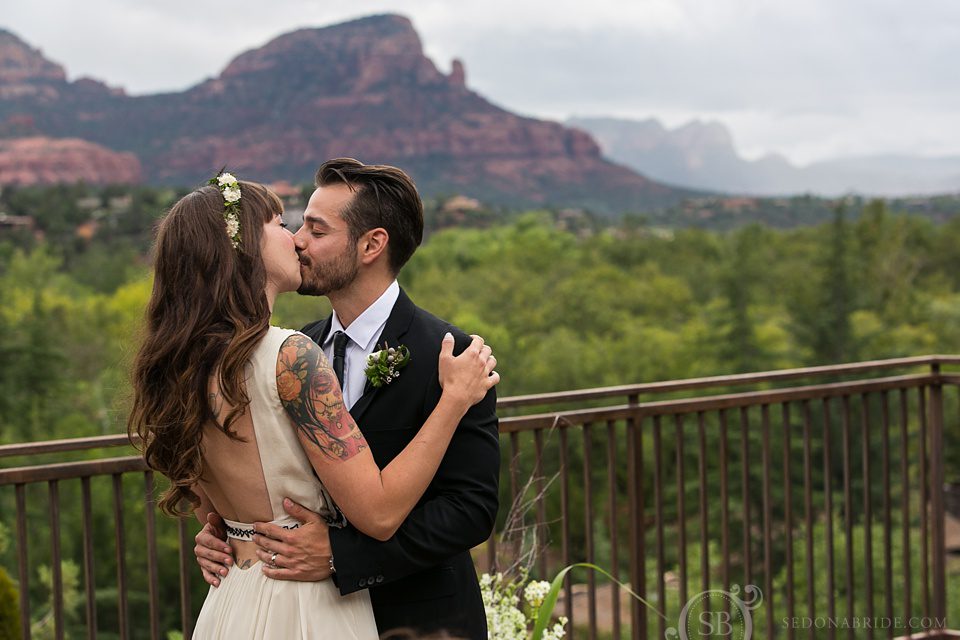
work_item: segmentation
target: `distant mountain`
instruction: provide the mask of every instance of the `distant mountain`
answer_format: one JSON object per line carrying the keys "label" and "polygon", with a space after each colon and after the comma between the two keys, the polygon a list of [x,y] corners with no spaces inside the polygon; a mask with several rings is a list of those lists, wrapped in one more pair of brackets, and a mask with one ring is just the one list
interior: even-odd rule
{"label": "distant mountain", "polygon": [[960,156],[931,158],[902,155],[877,155],[842,158],[814,163],[800,169],[800,174],[808,184],[821,185],[817,192],[829,194],[852,192],[885,196],[897,196],[952,193],[960,193]]}
{"label": "distant mountain", "polygon": [[637,121],[608,118],[572,118],[566,123],[589,133],[597,140],[607,157],[630,167],[656,180],[687,187],[734,193],[760,195],[781,195],[805,193],[833,196],[854,192],[868,195],[889,196],[960,192],[960,157],[928,158],[905,156],[877,156],[839,159],[815,163],[802,167],[795,166],[782,156],[771,154],[757,160],[746,160],[738,154],[729,130],[721,123],[694,121],[673,129],[668,129],[655,119]]}
{"label": "distant mountain", "polygon": [[0,32],[0,138],[80,138],[111,150],[132,153],[141,161],[145,181],[163,184],[197,184],[223,165],[251,179],[308,181],[322,160],[347,154],[369,163],[393,163],[410,171],[425,194],[461,193],[491,204],[579,206],[602,212],[637,210],[674,204],[692,192],[662,185],[603,158],[599,147],[588,134],[553,123],[514,115],[467,88],[464,66],[455,60],[451,74],[444,76],[424,54],[421,43],[409,19],[383,14],[324,28],[301,29],[278,37],[260,48],[240,54],[219,75],[182,92],[133,97],[90,78],[68,83],[63,69],[8,32]]}

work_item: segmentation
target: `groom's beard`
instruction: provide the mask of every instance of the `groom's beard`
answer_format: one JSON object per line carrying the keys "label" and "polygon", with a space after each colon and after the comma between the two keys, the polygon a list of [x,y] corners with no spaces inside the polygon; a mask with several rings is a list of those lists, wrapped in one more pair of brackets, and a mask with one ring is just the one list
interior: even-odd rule
{"label": "groom's beard", "polygon": [[342,254],[322,263],[310,261],[308,257],[301,254],[300,258],[301,266],[301,283],[297,291],[300,295],[311,295],[322,296],[344,289],[354,281],[359,271],[360,263],[352,246]]}

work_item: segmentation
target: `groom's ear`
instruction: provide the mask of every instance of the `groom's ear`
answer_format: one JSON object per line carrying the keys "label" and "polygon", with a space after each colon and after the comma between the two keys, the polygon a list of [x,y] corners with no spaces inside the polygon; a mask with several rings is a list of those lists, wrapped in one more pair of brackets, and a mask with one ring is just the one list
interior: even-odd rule
{"label": "groom's ear", "polygon": [[358,247],[361,262],[368,265],[373,263],[382,256],[386,259],[389,241],[389,234],[385,229],[378,227],[371,230],[362,235],[358,242]]}

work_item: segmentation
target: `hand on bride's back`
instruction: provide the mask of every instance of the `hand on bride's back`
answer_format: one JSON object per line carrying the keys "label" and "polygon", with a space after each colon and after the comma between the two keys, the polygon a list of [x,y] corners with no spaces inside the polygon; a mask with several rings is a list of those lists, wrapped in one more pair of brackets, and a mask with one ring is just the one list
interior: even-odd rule
{"label": "hand on bride's back", "polygon": [[455,341],[451,333],[447,333],[443,339],[439,360],[439,379],[444,395],[462,402],[465,409],[481,401],[492,387],[499,383],[500,377],[495,370],[497,362],[490,347],[486,345],[480,336],[473,335],[470,345],[458,356],[453,355]]}

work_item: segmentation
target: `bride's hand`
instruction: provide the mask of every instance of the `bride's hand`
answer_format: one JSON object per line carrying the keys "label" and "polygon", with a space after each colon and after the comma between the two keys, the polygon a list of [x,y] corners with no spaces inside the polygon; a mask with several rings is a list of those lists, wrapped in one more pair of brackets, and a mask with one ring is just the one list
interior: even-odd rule
{"label": "bride's hand", "polygon": [[473,335],[471,344],[458,356],[452,355],[455,342],[453,334],[447,333],[443,340],[439,360],[439,380],[445,396],[460,403],[464,410],[481,401],[490,389],[500,381],[500,376],[494,369],[497,363],[490,347],[485,345],[481,336]]}

